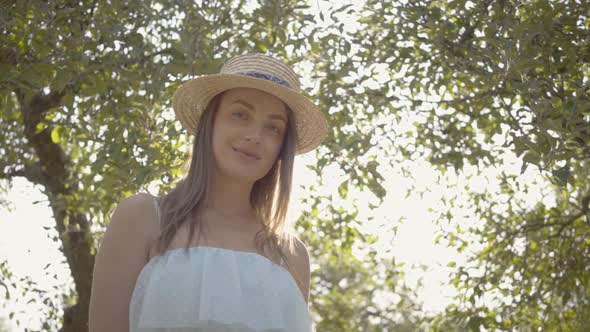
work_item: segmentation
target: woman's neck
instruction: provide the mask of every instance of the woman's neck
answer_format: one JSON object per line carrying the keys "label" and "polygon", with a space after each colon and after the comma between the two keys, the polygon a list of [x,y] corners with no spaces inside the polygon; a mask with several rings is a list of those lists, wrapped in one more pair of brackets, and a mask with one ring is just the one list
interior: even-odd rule
{"label": "woman's neck", "polygon": [[250,201],[250,196],[253,185],[253,183],[240,182],[224,177],[216,176],[218,177],[213,177],[209,190],[207,202],[204,209],[212,210],[220,214],[231,216],[253,216],[254,210]]}

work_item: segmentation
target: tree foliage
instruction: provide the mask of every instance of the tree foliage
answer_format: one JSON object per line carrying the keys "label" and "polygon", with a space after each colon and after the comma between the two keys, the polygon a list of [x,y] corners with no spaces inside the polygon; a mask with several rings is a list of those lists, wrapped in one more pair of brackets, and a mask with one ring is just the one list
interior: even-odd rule
{"label": "tree foliage", "polygon": [[[590,222],[590,190],[588,166],[590,147],[590,106],[589,91],[590,37],[589,4],[583,1],[451,1],[369,2],[366,21],[368,29],[361,31],[364,48],[374,50],[375,61],[389,64],[393,79],[388,82],[391,90],[398,91],[400,109],[412,108],[418,116],[410,145],[401,150],[409,159],[424,151],[429,161],[445,172],[448,168],[460,171],[467,164],[501,169],[500,190],[487,189],[482,192],[468,191],[466,199],[476,218],[469,231],[484,248],[470,258],[469,266],[459,266],[451,281],[461,293],[458,299],[434,325],[434,329],[447,330],[445,322],[455,321],[472,330],[487,329],[534,331],[540,330],[581,331],[590,327],[588,263]],[[506,155],[514,155],[522,160],[521,174],[532,164],[543,178],[543,199],[536,204],[527,204],[520,195],[530,190],[519,174],[511,174],[503,165]],[[440,222],[453,222],[455,197],[448,197]],[[465,234],[450,232],[443,236],[460,250],[465,248]]]}

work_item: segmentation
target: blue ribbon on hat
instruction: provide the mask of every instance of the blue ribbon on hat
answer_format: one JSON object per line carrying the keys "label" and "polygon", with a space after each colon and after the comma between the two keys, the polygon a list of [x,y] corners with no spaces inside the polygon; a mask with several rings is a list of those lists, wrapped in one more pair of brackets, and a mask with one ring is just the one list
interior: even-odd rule
{"label": "blue ribbon on hat", "polygon": [[247,72],[240,72],[237,74],[241,75],[253,77],[268,80],[274,82],[292,89],[292,88],[289,83],[288,83],[284,80],[278,77],[271,74],[263,73],[254,71],[251,71]]}

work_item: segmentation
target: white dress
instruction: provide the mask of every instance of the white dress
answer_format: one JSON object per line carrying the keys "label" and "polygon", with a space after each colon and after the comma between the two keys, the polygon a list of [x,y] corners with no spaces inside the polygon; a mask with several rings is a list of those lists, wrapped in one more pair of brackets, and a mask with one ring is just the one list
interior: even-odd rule
{"label": "white dress", "polygon": [[183,248],[168,250],[161,255],[153,257],[142,269],[137,279],[130,303],[129,319],[130,323],[130,332],[238,332],[284,332],[308,332],[314,330],[308,307],[301,292],[291,274],[286,268],[257,253],[205,246],[198,246],[187,249]]}

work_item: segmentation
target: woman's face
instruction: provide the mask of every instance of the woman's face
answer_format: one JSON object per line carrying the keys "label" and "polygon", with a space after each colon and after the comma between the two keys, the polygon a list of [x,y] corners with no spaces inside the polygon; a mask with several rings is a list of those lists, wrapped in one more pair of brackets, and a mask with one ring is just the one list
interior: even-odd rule
{"label": "woman's face", "polygon": [[241,181],[255,182],[265,176],[277,159],[287,130],[287,114],[286,105],[278,98],[259,90],[248,88],[235,88],[227,91],[223,94],[214,120],[212,145],[216,170],[224,176],[228,176]]}

